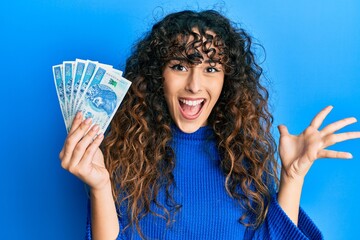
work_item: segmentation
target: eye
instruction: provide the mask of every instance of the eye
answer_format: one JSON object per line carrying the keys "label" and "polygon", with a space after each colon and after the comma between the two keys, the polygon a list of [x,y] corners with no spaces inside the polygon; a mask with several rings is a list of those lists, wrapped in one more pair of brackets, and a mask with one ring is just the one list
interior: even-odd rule
{"label": "eye", "polygon": [[169,67],[172,69],[176,71],[184,71],[182,72],[187,71],[186,67],[180,64],[176,64],[174,65]]}
{"label": "eye", "polygon": [[213,67],[209,67],[207,68],[206,69],[207,74],[208,73],[212,73],[219,72],[219,70],[217,68]]}

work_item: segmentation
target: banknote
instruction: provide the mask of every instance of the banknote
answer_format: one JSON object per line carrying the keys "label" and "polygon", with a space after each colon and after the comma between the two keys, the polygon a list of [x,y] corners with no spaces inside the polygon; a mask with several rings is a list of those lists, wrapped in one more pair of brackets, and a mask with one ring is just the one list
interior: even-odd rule
{"label": "banknote", "polygon": [[83,73],[83,75],[80,81],[80,85],[75,97],[73,104],[74,108],[77,109],[78,109],[80,100],[83,96],[86,89],[95,71],[98,67],[97,63],[92,61],[87,60],[86,62],[85,69]]}
{"label": "banknote", "polygon": [[119,72],[106,69],[102,67],[98,67],[94,75],[89,84],[88,88],[80,102],[79,107],[79,111],[81,111],[84,118],[92,118],[94,124],[98,124],[101,132],[105,132],[108,126],[116,111],[123,99],[131,84],[131,82],[119,75]]}
{"label": "banknote", "polygon": [[[103,64],[96,61],[87,60],[85,63],[85,68],[83,71],[83,75],[78,82],[78,86],[76,90],[75,92],[74,90],[74,99],[72,103],[73,105],[73,110],[71,114],[70,115],[70,122],[73,122],[72,121],[75,116],[77,111],[73,111],[78,109],[79,107],[80,102],[89,86],[89,84],[93,75],[99,67],[101,67],[109,71],[114,71],[122,73],[120,70],[113,69],[112,65]],[[77,59],[79,60],[77,61],[85,61],[83,60]],[[75,91],[75,86],[74,89]]]}
{"label": "banknote", "polygon": [[72,104],[71,105],[70,116],[74,116],[76,113],[76,111],[75,104],[73,104],[76,100],[77,93],[80,85],[81,81],[80,81],[83,75],[85,69],[86,63],[86,61],[81,59],[76,59],[75,64],[75,74],[73,82],[71,98],[70,100]]}
{"label": "banknote", "polygon": [[72,86],[74,74],[74,70],[75,62],[73,61],[64,61],[63,64],[63,81],[65,92],[65,109],[67,118],[65,119],[67,127],[68,126],[69,126],[71,122],[70,121],[71,112],[70,109],[71,104]]}
{"label": "banknote", "polygon": [[65,123],[66,129],[69,132],[71,125],[76,114],[79,111],[83,113],[83,118],[92,118],[92,123],[100,125],[100,131],[105,132],[113,117],[116,111],[123,99],[131,84],[131,82],[122,77],[122,71],[115,69],[110,65],[105,64],[89,60],[76,59],[75,61],[65,61],[61,64],[56,65],[52,67],[55,85],[62,114]]}
{"label": "banknote", "polygon": [[65,106],[65,96],[63,80],[62,74],[63,70],[62,72],[63,65],[61,64],[60,64],[52,67],[53,71],[53,75],[58,99],[60,106],[62,115],[65,122],[66,129],[68,128],[67,121],[66,123],[67,116]]}

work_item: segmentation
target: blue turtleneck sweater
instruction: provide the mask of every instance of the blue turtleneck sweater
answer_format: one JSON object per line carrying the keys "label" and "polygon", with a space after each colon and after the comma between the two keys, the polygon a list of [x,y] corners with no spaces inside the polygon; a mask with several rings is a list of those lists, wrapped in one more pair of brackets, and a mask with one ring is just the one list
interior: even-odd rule
{"label": "blue turtleneck sweater", "polygon": [[[174,195],[175,201],[183,206],[175,215],[175,222],[170,226],[166,227],[166,222],[162,219],[149,214],[140,221],[141,228],[147,239],[195,240],[202,239],[271,239],[323,239],[322,235],[314,224],[300,207],[298,227],[292,222],[278,204],[275,196],[271,201],[266,219],[259,229],[254,231],[239,223],[239,218],[243,214],[243,210],[237,202],[228,195],[224,187],[225,177],[220,167],[220,158],[213,132],[210,127],[203,127],[191,134],[183,133],[177,127],[173,127],[173,139],[171,143],[175,153],[176,163],[174,174],[176,185]],[[124,217],[119,219],[120,233],[117,239],[141,239],[135,229],[128,228],[123,232],[124,227],[128,224],[128,219]],[[91,221],[89,208],[87,231],[87,239],[91,239]],[[160,192],[158,197],[159,201],[165,201],[164,193]],[[155,212],[160,210],[153,206]]]}

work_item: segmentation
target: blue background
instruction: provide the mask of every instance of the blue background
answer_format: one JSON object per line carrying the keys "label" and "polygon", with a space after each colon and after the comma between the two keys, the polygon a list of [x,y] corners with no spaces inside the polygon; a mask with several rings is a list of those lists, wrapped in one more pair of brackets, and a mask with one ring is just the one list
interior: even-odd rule
{"label": "blue background", "polygon": [[[330,104],[336,106],[325,122],[329,123],[345,117],[354,116],[360,119],[360,70],[360,2],[356,0],[280,1],[201,1],[157,1],[135,0],[130,1],[100,0],[81,0],[23,1],[1,1],[0,6],[0,22],[1,118],[2,133],[0,157],[1,161],[0,180],[0,239],[82,239],[85,231],[86,207],[86,191],[82,183],[60,167],[58,155],[66,135],[65,129],[54,86],[51,66],[75,58],[92,59],[124,69],[124,63],[133,43],[157,20],[173,10],[219,8],[235,22],[239,22],[266,48],[266,60],[262,65],[270,82],[271,102],[276,124],[285,123],[292,133],[300,133],[309,123],[314,115],[324,107]],[[315,163],[306,178],[301,204],[322,231],[326,239],[360,239],[359,216],[360,210],[359,199],[360,139],[336,145],[332,148],[352,152],[354,159],[349,161],[333,160],[320,160]],[[360,124],[356,123],[345,130],[360,130]],[[264,54],[259,52],[260,59],[264,59]],[[278,137],[276,127],[273,134]]]}

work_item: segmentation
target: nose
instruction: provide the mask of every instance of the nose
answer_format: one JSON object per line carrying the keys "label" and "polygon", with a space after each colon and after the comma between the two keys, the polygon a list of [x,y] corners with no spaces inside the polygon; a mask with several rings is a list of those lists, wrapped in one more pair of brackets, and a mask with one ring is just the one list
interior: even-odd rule
{"label": "nose", "polygon": [[186,90],[192,93],[197,93],[201,91],[202,77],[201,71],[199,68],[193,67],[194,68],[190,68],[190,74],[188,75],[188,79],[186,87]]}

